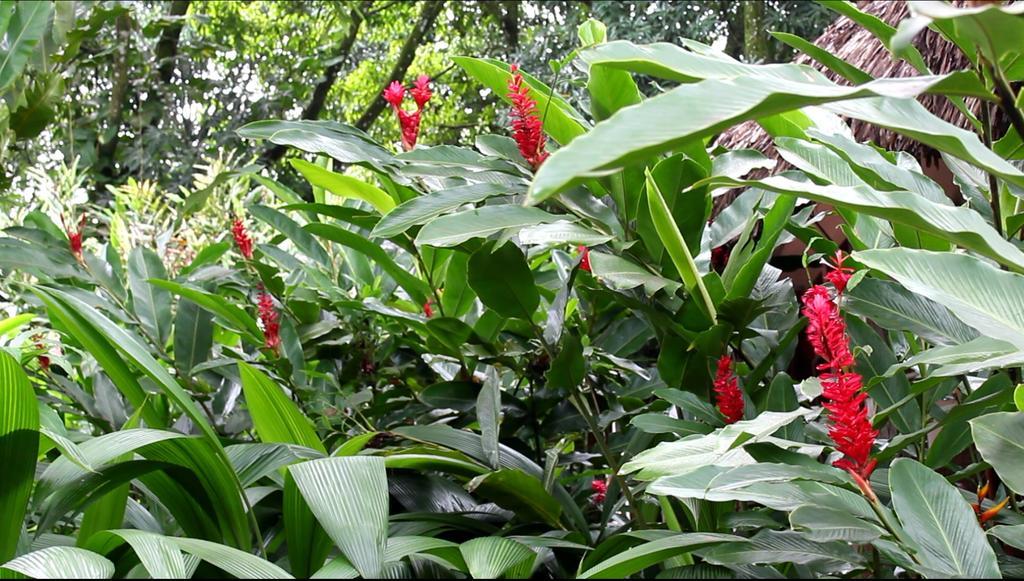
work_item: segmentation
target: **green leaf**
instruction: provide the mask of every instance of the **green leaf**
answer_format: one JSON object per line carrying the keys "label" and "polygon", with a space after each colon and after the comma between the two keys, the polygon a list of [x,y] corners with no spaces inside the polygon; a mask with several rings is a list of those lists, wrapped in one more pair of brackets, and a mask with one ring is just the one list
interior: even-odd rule
{"label": "green leaf", "polygon": [[435,192],[416,197],[404,202],[385,214],[371,232],[371,238],[393,238],[414,226],[426,223],[437,217],[455,210],[466,204],[476,203],[497,195],[515,193],[507,185],[490,183],[476,183]]}
{"label": "green leaf", "polygon": [[[629,163],[671,150],[691,140],[710,136],[738,123],[815,105],[842,102],[826,109],[832,112],[857,118],[908,136],[947,153],[960,157],[1013,183],[1024,185],[1024,175],[982,145],[976,135],[945,122],[931,114],[920,104],[910,98],[925,92],[944,90],[949,83],[960,80],[949,76],[922,77],[910,79],[881,79],[853,87],[836,85],[809,67],[798,67],[789,75],[773,75],[771,67],[757,67],[756,72],[733,78],[713,78],[693,84],[685,84],[634,106],[623,109],[582,136],[552,154],[537,173],[528,193],[528,204],[536,204],[595,173],[623,167]],[[677,123],[665,124],[663,119],[677,119]],[[734,95],[731,99],[718,98],[723,94]],[[715,68],[726,66],[717,61]]]}
{"label": "green leaf", "polygon": [[739,542],[725,544],[701,553],[705,560],[710,563],[724,565],[739,565],[784,563],[815,566],[828,570],[842,569],[852,564],[856,567],[864,564],[864,558],[849,544],[841,542],[825,542],[813,541],[802,534],[792,531],[782,531],[762,530],[749,539]]}
{"label": "green leaf", "polygon": [[428,285],[418,278],[409,273],[407,269],[397,264],[391,256],[379,245],[368,240],[355,232],[336,225],[315,223],[306,226],[305,230],[311,234],[332,241],[360,252],[379,266],[389,275],[419,304],[424,303],[430,294],[430,289]]}
{"label": "green leaf", "polygon": [[1024,465],[1021,461],[1024,456],[1024,412],[998,412],[970,420],[971,430],[975,443],[982,458],[992,466],[1006,485],[1020,495],[1024,489]]}
{"label": "green leaf", "polygon": [[855,287],[848,289],[844,297],[843,306],[848,312],[869,318],[875,323],[885,329],[893,331],[909,331],[930,342],[938,345],[963,344],[978,337],[978,333],[958,319],[950,310],[935,302],[918,294],[911,293],[896,283],[868,277],[860,281]]}
{"label": "green leaf", "polygon": [[221,296],[198,288],[169,281],[156,279],[148,281],[153,285],[164,288],[197,304],[232,325],[232,329],[241,333],[253,345],[263,346],[264,342],[263,333],[252,316],[242,309],[230,303]]}
{"label": "green leaf", "polygon": [[279,211],[260,205],[252,205],[247,209],[251,214],[288,237],[301,252],[322,266],[331,268],[331,258],[320,244],[296,222]]}
{"label": "green leaf", "polygon": [[516,541],[501,537],[479,537],[461,544],[460,550],[473,579],[496,579],[500,578],[519,579],[529,578],[537,555],[528,547]]}
{"label": "green leaf", "polygon": [[266,139],[276,144],[295,147],[304,151],[327,155],[343,163],[354,163],[367,164],[381,170],[394,165],[393,154],[371,140],[365,132],[351,126],[332,121],[319,121],[303,120],[297,121],[266,120],[250,123],[239,129],[237,133],[243,138]]}
{"label": "green leaf", "polygon": [[556,216],[535,208],[526,208],[516,205],[491,205],[450,215],[442,216],[431,221],[422,228],[416,238],[415,243],[420,246],[452,247],[474,238],[484,238],[507,229],[518,229],[539,224],[554,222],[565,218],[562,216]]}
{"label": "green leaf", "polygon": [[322,188],[339,197],[357,199],[367,202],[383,215],[395,208],[395,202],[386,192],[375,186],[358,179],[331,171],[301,159],[290,159],[292,166],[302,174],[313,186]]}
{"label": "green leaf", "polygon": [[727,543],[742,541],[742,537],[724,534],[706,533],[686,533],[670,536],[638,545],[615,555],[579,574],[577,578],[582,579],[598,578],[605,579],[624,579],[642,570],[662,562],[672,557],[692,552],[697,549]]}
{"label": "green leaf", "polygon": [[478,395],[476,403],[476,413],[481,433],[481,443],[489,466],[495,470],[499,465],[500,454],[499,443],[501,412],[501,394],[500,387],[501,381],[497,370],[491,368],[488,372]]}
{"label": "green leaf", "polygon": [[241,579],[293,579],[291,575],[276,565],[249,553],[235,548],[200,539],[173,537],[166,537],[172,540],[181,550],[189,553],[223,570],[229,574]]}
{"label": "green leaf", "polygon": [[889,482],[894,511],[899,518],[907,538],[915,549],[923,565],[940,573],[946,577],[973,578],[1001,578],[995,554],[987,541],[974,512],[959,491],[942,476],[925,466],[911,459],[901,458],[893,462],[889,471]]}
{"label": "green leaf", "polygon": [[115,529],[100,533],[91,541],[89,546],[94,550],[106,546],[105,542],[111,537],[117,537],[124,540],[132,549],[152,579],[183,579],[191,576],[182,553],[172,539],[148,531],[125,529]]}
{"label": "green leaf", "polygon": [[462,317],[467,313],[474,303],[475,293],[468,284],[468,264],[470,256],[464,253],[454,253],[449,261],[445,274],[444,283],[444,291],[441,297],[441,305],[446,315],[454,317]]}
{"label": "green leaf", "polygon": [[692,255],[670,211],[660,190],[649,169],[646,169],[646,177],[647,199],[653,222],[658,235],[690,294],[700,299],[700,303],[705,311],[714,322],[717,318],[717,312]]}
{"label": "green leaf", "polygon": [[793,530],[801,530],[808,539],[819,542],[839,541],[862,544],[870,542],[881,537],[886,532],[877,526],[860,519],[845,511],[826,507],[806,505],[798,508],[788,516]]}
{"label": "green leaf", "polygon": [[0,565],[0,567],[20,573],[30,578],[51,579],[111,579],[116,571],[112,562],[97,554],[80,548],[61,546],[53,546],[29,553]]}
{"label": "green leaf", "polygon": [[[867,379],[883,376],[891,366],[896,364],[896,358],[886,341],[867,324],[859,319],[850,317],[847,321],[847,328],[853,345],[868,348],[857,353],[855,370]],[[881,408],[887,408],[904,399],[911,390],[909,381],[905,374],[895,374],[876,383],[868,389],[868,393]],[[889,418],[902,434],[913,432],[921,428],[922,419],[920,407],[916,405],[903,405]]]}
{"label": "green leaf", "polygon": [[826,50],[796,35],[777,31],[770,31],[770,34],[780,41],[809,56],[854,84],[860,84],[873,80],[872,76],[859,68],[837,57]]}
{"label": "green leaf", "polygon": [[0,91],[6,91],[21,75],[40,41],[46,32],[49,19],[53,11],[53,3],[48,1],[23,1],[15,4],[13,13],[10,17],[6,31],[6,40],[5,49],[0,52]]}
{"label": "green leaf", "polygon": [[16,554],[28,502],[35,478],[36,456],[39,449],[39,413],[35,395],[29,380],[18,361],[5,351],[0,350],[0,464],[3,468],[4,477],[0,497],[0,514],[5,515],[0,521],[0,562],[6,561]]}
{"label": "green leaf", "polygon": [[296,444],[317,450],[326,454],[327,450],[317,435],[312,422],[302,412],[283,390],[260,371],[248,364],[240,361],[238,365],[242,386],[248,409],[257,433],[262,442]]}
{"label": "green leaf", "polygon": [[309,461],[291,466],[289,470],[303,496],[317,519],[337,546],[364,578],[380,578],[383,570],[383,560],[388,528],[388,487],[383,458],[366,456],[350,456]]}
{"label": "green leaf", "polygon": [[854,254],[854,259],[893,278],[909,291],[921,295],[946,307],[962,321],[989,337],[1006,341],[1020,348],[1024,348],[1024,313],[1018,308],[1024,299],[1024,276],[1000,270],[972,256],[962,254],[942,253],[902,248],[862,251]]}
{"label": "green leaf", "polygon": [[151,249],[140,247],[135,249],[129,254],[128,265],[129,284],[131,291],[134,311],[147,335],[162,348],[170,334],[171,324],[171,303],[170,294],[164,289],[149,284],[149,279],[166,279],[167,275],[164,265],[158,256]]}
{"label": "green leaf", "polygon": [[510,241],[493,251],[488,247],[481,248],[470,257],[468,265],[468,283],[484,305],[504,316],[530,320],[539,305],[540,299],[532,273],[524,255],[516,245]]}
{"label": "green leaf", "polygon": [[519,470],[511,469],[504,469],[475,477],[465,486],[469,492],[476,492],[503,508],[513,511],[518,518],[527,522],[539,520],[557,528],[561,528],[560,519],[562,508],[558,501],[546,490],[540,480]]}
{"label": "green leaf", "polygon": [[677,282],[661,277],[630,261],[613,254],[590,251],[592,275],[606,282],[614,289],[625,290],[643,286],[646,294],[652,296],[664,288],[669,295],[674,294],[682,285]]}
{"label": "green leaf", "polygon": [[599,245],[612,240],[612,236],[600,233],[575,223],[563,221],[559,221],[549,224],[542,224],[523,228],[519,233],[520,243],[524,245],[556,245],[567,244],[589,246]]}
{"label": "green leaf", "polygon": [[[551,89],[524,71],[520,71],[530,90],[530,95],[537,103],[537,111],[542,112],[544,123],[543,130],[557,142],[563,146],[586,131],[580,115],[560,96]],[[508,104],[508,84],[512,76],[506,64],[494,60],[457,56],[451,59],[474,78],[486,86]]]}
{"label": "green leaf", "polygon": [[174,348],[175,367],[183,377],[190,377],[193,369],[198,365],[208,360],[213,344],[213,336],[212,313],[190,300],[182,298],[178,303],[177,311],[175,315]]}

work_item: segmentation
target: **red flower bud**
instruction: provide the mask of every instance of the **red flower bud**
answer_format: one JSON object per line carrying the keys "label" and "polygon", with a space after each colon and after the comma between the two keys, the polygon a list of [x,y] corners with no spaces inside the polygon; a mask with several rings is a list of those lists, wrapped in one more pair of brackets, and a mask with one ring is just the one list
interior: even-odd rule
{"label": "red flower bud", "polygon": [[522,76],[517,65],[513,65],[509,68],[513,74],[508,83],[509,92],[507,96],[512,103],[511,122],[512,134],[521,154],[535,171],[547,158],[550,154],[545,151],[546,139],[543,133],[543,124],[537,113],[537,102],[530,97],[530,89],[524,84]]}
{"label": "red flower bud", "polygon": [[590,252],[588,247],[580,245],[577,249],[581,254],[580,262],[579,265],[580,269],[586,272],[592,272],[590,260]]}
{"label": "red flower bud", "polygon": [[713,383],[717,407],[724,417],[727,424],[733,424],[743,418],[745,404],[742,391],[739,386],[738,379],[733,371],[733,359],[728,355],[723,355],[718,361],[717,372]]}
{"label": "red flower bud", "polygon": [[594,493],[592,496],[592,501],[596,504],[601,504],[605,501],[608,485],[607,479],[601,478],[594,478],[591,483],[591,488]]}
{"label": "red flower bud", "polygon": [[265,337],[265,348],[269,349],[277,353],[281,344],[279,317],[271,295],[265,292],[261,292],[258,297],[258,312],[260,320],[262,324]]}
{"label": "red flower bud", "polygon": [[417,105],[418,110],[422,110],[426,103],[431,99],[432,95],[430,87],[430,77],[424,74],[420,74],[417,78],[412,89],[409,90],[409,91]]}
{"label": "red flower bud", "polygon": [[68,239],[69,249],[79,263],[84,263],[83,250],[82,248],[84,228],[86,220],[86,216],[82,214],[76,231],[70,228],[66,222],[63,214],[61,214],[61,221]]}

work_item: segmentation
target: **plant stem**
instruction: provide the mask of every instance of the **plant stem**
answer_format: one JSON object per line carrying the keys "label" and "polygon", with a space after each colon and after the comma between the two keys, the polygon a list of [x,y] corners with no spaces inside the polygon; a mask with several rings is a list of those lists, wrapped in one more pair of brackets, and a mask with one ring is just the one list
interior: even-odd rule
{"label": "plant stem", "polygon": [[[1003,230],[998,183],[995,175],[989,172],[990,203],[993,219],[993,224],[998,233],[1002,236]],[[983,140],[986,147],[991,149],[992,145],[992,128],[990,107],[988,103],[982,103]]]}

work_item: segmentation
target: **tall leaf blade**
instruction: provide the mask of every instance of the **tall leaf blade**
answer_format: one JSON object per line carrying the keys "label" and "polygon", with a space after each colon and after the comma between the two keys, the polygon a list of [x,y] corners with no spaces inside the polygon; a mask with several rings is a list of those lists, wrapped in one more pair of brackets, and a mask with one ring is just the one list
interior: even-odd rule
{"label": "tall leaf blade", "polygon": [[354,456],[313,460],[292,466],[289,470],[296,484],[312,511],[333,541],[362,576],[368,578],[381,578],[388,525],[388,489],[384,459],[370,456]]}
{"label": "tall leaf blade", "polygon": [[0,465],[3,475],[0,491],[0,546],[0,562],[6,561],[15,555],[26,509],[34,480],[39,436],[39,413],[34,392],[25,373],[16,359],[6,352],[0,350]]}

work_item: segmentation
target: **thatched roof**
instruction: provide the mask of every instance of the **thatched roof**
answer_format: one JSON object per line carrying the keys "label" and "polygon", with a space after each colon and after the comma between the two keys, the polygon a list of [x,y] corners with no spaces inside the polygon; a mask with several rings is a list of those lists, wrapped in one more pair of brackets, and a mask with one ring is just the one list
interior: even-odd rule
{"label": "thatched roof", "polygon": [[[859,68],[875,78],[916,76],[921,74],[905,61],[893,59],[889,52],[873,34],[844,16],[829,25],[815,41],[816,45]],[[971,64],[958,48],[931,29],[927,29],[916,37],[915,44],[933,73],[939,74],[971,68]],[[909,138],[861,121],[853,120],[850,127],[859,142],[870,141],[886,149],[907,151],[923,162],[933,161],[939,157],[937,152]],[[753,120],[732,127],[720,135],[716,143],[730,149],[753,148],[777,158],[770,136]],[[908,16],[907,4],[901,0],[862,0],[856,3],[860,9],[895,27]],[[971,125],[946,97],[938,95],[925,95],[918,100],[936,115],[953,124],[966,129]],[[837,83],[847,85],[851,83],[802,53],[795,61],[815,67]],[[972,108],[979,106],[975,100],[967,99],[967,105]],[[955,0],[953,4],[964,4],[962,0]]]}

